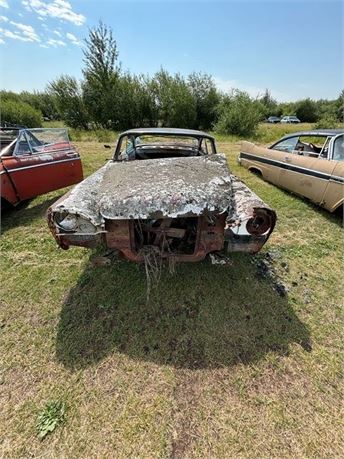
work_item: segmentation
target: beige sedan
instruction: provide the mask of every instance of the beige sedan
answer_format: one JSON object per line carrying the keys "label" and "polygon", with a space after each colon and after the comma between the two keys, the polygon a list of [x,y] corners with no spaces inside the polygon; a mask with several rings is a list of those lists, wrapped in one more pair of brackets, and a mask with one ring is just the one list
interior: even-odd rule
{"label": "beige sedan", "polygon": [[240,164],[274,184],[306,198],[332,212],[343,206],[344,200],[344,129],[335,129],[331,130],[317,130],[300,132],[287,135],[269,147],[263,147],[257,146],[250,142],[242,142],[241,150],[238,160]]}

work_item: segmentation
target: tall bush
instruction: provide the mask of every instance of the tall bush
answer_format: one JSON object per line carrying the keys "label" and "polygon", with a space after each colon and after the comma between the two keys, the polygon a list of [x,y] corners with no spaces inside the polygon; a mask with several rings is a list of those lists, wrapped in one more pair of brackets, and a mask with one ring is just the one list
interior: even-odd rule
{"label": "tall bush", "polygon": [[88,128],[89,118],[83,99],[82,92],[79,84],[75,78],[65,75],[67,76],[62,76],[49,84],[48,89],[52,95],[56,96],[57,106],[61,117],[70,127],[77,128],[81,127],[86,129]]}
{"label": "tall bush", "polygon": [[233,90],[231,94],[227,96],[225,96],[219,106],[219,119],[215,126],[216,131],[223,134],[229,134],[241,136],[245,136],[254,134],[258,126],[261,117],[261,113],[258,104],[245,92],[237,90]]}
{"label": "tall bush", "polygon": [[208,130],[212,128],[216,120],[217,113],[217,109],[220,99],[220,95],[211,76],[207,74],[197,73],[195,72],[190,74],[187,81],[196,104],[196,114],[195,127],[201,129]]}
{"label": "tall bush", "polygon": [[5,100],[1,102],[1,122],[2,124],[6,123],[14,125],[21,125],[33,128],[34,127],[42,127],[42,114],[39,110],[35,109],[28,104],[23,102],[12,100]]}
{"label": "tall bush", "polygon": [[314,122],[318,120],[318,115],[317,104],[312,100],[308,98],[307,98],[296,103],[296,107],[295,111],[296,115],[300,120],[302,122]]}
{"label": "tall bush", "polygon": [[193,127],[196,122],[196,101],[192,94],[190,89],[183,77],[181,75],[177,74],[173,76],[163,69],[155,74],[152,84],[153,92],[153,96],[157,102],[159,123],[167,127],[177,127],[184,128]]}

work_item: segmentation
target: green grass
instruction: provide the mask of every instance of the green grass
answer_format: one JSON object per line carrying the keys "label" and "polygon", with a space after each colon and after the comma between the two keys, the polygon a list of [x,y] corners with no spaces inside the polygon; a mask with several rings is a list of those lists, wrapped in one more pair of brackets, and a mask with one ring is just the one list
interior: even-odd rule
{"label": "green grass", "polygon": [[[19,209],[8,212],[2,217],[1,255],[1,381],[2,413],[0,426],[1,456],[8,458],[46,457],[187,458],[221,457],[332,458],[343,456],[342,412],[342,366],[343,232],[340,219],[261,180],[236,164],[239,142],[221,138],[218,149],[226,153],[232,170],[278,212],[278,225],[260,256],[232,255],[232,265],[224,268],[212,265],[208,262],[178,265],[174,274],[164,271],[160,283],[152,292],[148,304],[146,300],[144,268],[123,260],[108,267],[95,267],[91,261],[96,254],[85,249],[58,250],[45,222],[45,210],[65,189],[41,196]],[[102,165],[110,153],[95,141],[77,142],[87,175]],[[41,442],[37,434],[37,416],[44,413],[46,420],[59,426]],[[264,277],[257,267],[267,252],[274,254],[272,265],[275,275]],[[289,288],[287,296],[280,296],[275,292],[275,276]],[[61,419],[61,411],[50,407],[51,400],[60,401],[69,408]]]}
{"label": "green grass", "polygon": [[64,423],[65,419],[66,406],[62,400],[57,400],[48,402],[38,415],[36,426],[38,437],[42,440],[49,434],[53,432],[58,426]]}

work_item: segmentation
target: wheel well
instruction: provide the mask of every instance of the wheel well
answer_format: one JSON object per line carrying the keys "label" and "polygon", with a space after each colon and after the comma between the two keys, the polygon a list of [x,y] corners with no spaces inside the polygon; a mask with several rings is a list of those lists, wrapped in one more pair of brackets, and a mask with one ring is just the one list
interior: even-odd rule
{"label": "wheel well", "polygon": [[332,213],[336,215],[344,217],[344,201],[342,201],[334,208]]}
{"label": "wheel well", "polygon": [[261,170],[255,167],[250,167],[249,170],[251,172],[255,174],[255,175],[262,176],[262,174]]}
{"label": "wheel well", "polygon": [[13,207],[10,202],[5,199],[6,198],[1,197],[1,203],[0,201],[1,210]]}

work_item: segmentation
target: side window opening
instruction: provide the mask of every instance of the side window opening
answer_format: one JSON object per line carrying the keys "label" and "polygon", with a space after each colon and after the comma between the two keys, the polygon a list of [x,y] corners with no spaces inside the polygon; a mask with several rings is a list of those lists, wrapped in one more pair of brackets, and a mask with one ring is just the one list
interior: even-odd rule
{"label": "side window opening", "polygon": [[293,137],[283,140],[272,147],[273,150],[276,150],[288,153],[292,153],[295,149],[299,139],[299,137]]}
{"label": "side window opening", "polygon": [[340,135],[342,136],[337,137],[334,142],[333,155],[332,159],[338,161],[344,162],[344,135]]}
{"label": "side window opening", "polygon": [[322,152],[327,139],[327,137],[321,136],[300,136],[295,149],[297,153],[302,155],[314,157],[319,157],[320,153]]}

